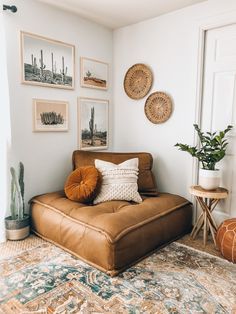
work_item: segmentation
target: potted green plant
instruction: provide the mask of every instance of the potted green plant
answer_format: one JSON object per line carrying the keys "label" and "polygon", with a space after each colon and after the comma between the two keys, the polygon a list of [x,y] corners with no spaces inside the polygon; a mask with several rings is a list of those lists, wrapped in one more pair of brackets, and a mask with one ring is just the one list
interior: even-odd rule
{"label": "potted green plant", "polygon": [[29,215],[25,214],[24,197],[24,166],[21,161],[19,164],[19,172],[18,176],[16,170],[12,167],[10,168],[11,176],[11,202],[10,206],[11,216],[6,217],[5,219],[6,235],[7,239],[12,240],[20,240],[26,238],[29,234],[29,228],[30,222]]}
{"label": "potted green plant", "polygon": [[188,152],[189,154],[198,159],[201,165],[199,173],[199,185],[203,188],[207,190],[211,190],[215,189],[219,187],[220,181],[220,170],[215,168],[216,164],[225,157],[226,149],[228,142],[225,137],[228,132],[234,127],[230,125],[223,131],[215,132],[212,133],[210,132],[203,133],[197,124],[194,124],[194,127],[198,135],[200,142],[200,146],[190,146],[185,144],[178,143],[174,145],[180,149],[180,150]]}

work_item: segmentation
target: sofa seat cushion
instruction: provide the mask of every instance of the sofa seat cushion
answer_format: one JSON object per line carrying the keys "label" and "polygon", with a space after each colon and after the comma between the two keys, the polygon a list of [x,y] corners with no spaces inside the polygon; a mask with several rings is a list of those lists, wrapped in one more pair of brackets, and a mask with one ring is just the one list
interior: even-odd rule
{"label": "sofa seat cushion", "polygon": [[54,193],[50,193],[35,197],[31,203],[32,227],[36,233],[68,250],[84,260],[111,275],[116,274],[156,248],[172,240],[189,231],[191,227],[192,210],[189,202],[185,199],[179,196],[165,193],[161,194],[157,197],[145,197],[142,203],[138,204],[125,201],[110,201],[94,205],[87,205],[80,203],[74,202],[66,198],[64,192],[58,192]]}
{"label": "sofa seat cushion", "polygon": [[111,201],[105,202],[95,205],[87,205],[71,201],[67,199],[63,192],[58,192],[56,193],[51,193],[36,197],[32,202],[43,204],[46,208],[47,206],[51,209],[62,213],[75,220],[79,223],[86,225],[90,228],[98,229],[102,232],[106,233],[110,241],[114,242],[123,235],[132,229],[137,228],[160,216],[165,215],[165,214],[185,205],[189,204],[189,202],[180,196],[169,194],[161,194],[157,197],[151,197],[145,198],[141,204],[131,203],[127,201]]}

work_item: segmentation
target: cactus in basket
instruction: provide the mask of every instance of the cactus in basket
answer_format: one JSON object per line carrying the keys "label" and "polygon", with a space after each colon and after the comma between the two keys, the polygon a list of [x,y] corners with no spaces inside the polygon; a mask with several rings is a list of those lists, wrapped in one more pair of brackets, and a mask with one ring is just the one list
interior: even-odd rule
{"label": "cactus in basket", "polygon": [[12,220],[22,220],[24,217],[24,166],[22,162],[20,162],[19,165],[19,175],[17,175],[15,168],[11,167],[10,170],[12,179],[11,180],[11,203],[10,207]]}
{"label": "cactus in basket", "polygon": [[24,166],[21,161],[19,164],[19,169],[18,173],[13,167],[10,168],[11,178],[11,202],[10,206],[11,216],[5,217],[5,221],[6,235],[7,239],[12,240],[21,240],[25,238],[29,235],[30,231],[30,218],[28,214],[25,214],[24,201]]}

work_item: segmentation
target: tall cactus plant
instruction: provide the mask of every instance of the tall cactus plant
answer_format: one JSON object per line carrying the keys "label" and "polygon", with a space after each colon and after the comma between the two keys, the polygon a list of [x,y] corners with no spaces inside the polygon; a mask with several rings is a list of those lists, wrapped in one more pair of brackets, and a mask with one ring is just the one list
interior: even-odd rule
{"label": "tall cactus plant", "polygon": [[23,203],[23,212],[25,208],[24,207],[24,193],[25,189],[24,180],[24,166],[22,162],[20,162],[19,165],[19,182],[21,194]]}
{"label": "tall cactus plant", "polygon": [[16,170],[12,167],[10,168],[11,176],[12,176],[11,183],[11,206],[10,204],[11,214],[12,220],[22,220],[24,217],[24,166],[22,162],[20,162],[19,165],[19,174],[18,176]]}
{"label": "tall cactus plant", "polygon": [[[15,206],[16,200],[16,193],[15,184],[13,179],[12,177],[11,184],[11,202],[10,206],[11,216],[14,221],[16,218],[16,204]],[[15,171],[11,169],[13,168],[10,168],[11,174]]]}

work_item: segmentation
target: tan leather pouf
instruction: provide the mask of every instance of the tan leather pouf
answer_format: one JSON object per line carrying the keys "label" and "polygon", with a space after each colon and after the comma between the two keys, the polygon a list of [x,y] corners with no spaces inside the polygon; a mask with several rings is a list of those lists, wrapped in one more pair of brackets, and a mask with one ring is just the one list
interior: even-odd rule
{"label": "tan leather pouf", "polygon": [[228,260],[234,263],[236,263],[236,218],[232,218],[232,219],[225,220],[220,226],[218,229],[216,236],[216,240],[218,247],[220,250],[222,255]]}

